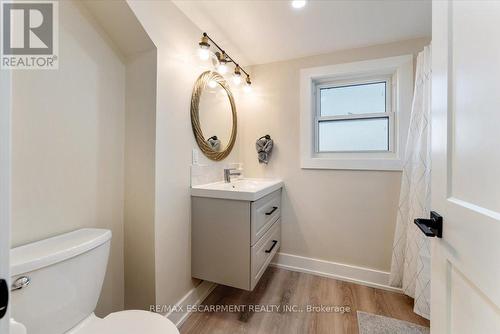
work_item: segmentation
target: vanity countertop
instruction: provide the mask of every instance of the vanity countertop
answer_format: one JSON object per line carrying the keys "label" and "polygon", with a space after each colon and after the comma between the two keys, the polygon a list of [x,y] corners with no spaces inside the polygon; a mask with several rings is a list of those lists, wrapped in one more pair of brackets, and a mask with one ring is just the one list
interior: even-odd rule
{"label": "vanity countertop", "polygon": [[246,178],[235,180],[230,183],[218,182],[195,186],[191,187],[191,195],[197,197],[205,197],[236,200],[251,201],[255,201],[283,187],[283,181],[279,179],[268,179]]}

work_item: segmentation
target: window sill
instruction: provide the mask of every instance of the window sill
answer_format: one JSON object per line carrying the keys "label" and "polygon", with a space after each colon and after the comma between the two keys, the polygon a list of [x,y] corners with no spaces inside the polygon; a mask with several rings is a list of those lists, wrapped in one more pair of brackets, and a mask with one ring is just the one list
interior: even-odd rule
{"label": "window sill", "polygon": [[403,168],[401,159],[393,158],[347,158],[343,159],[337,158],[312,157],[310,158],[302,158],[301,163],[301,169],[322,169],[345,170],[369,170],[392,171],[402,171]]}

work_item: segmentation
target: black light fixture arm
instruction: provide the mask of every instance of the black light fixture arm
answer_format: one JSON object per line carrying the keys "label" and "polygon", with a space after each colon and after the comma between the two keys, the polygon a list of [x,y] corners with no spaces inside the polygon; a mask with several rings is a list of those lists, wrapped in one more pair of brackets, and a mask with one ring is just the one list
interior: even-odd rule
{"label": "black light fixture arm", "polygon": [[204,31],[203,36],[207,37],[209,41],[211,41],[215,47],[225,54],[228,59],[237,66],[249,77],[250,76],[248,72],[247,72],[236,62],[225,52],[225,50],[220,47],[214,40],[210,38],[206,32],[205,33]]}

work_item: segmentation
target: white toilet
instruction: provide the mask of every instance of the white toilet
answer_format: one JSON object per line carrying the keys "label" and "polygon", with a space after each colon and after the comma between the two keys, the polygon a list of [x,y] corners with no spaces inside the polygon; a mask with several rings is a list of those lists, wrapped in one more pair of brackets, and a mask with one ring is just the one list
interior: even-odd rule
{"label": "white toilet", "polygon": [[164,316],[150,312],[137,310],[112,313],[102,319],[95,316],[94,312],[102,286],[108,259],[112,231],[100,229],[83,229],[15,248],[11,250],[11,262],[12,282],[20,287],[12,293],[11,316],[26,327],[29,334],[138,334],[179,334],[176,326]]}

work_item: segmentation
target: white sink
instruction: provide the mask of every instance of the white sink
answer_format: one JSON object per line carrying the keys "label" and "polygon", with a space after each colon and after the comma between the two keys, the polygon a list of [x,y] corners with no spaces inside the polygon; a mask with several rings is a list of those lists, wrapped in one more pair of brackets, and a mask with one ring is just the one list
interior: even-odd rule
{"label": "white sink", "polygon": [[283,187],[283,182],[278,179],[257,179],[245,178],[243,179],[235,180],[230,183],[219,182],[196,186],[191,187],[191,195],[198,197],[206,197],[237,200],[254,201],[259,199]]}

